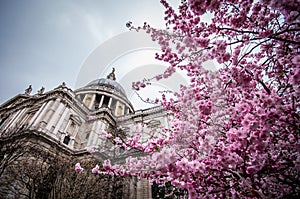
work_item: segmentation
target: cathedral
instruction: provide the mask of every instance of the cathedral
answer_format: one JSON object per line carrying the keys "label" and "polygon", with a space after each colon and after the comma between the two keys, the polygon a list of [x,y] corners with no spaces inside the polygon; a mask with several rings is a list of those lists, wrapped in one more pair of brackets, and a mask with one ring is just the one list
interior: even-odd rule
{"label": "cathedral", "polygon": [[[58,179],[47,188],[29,188],[21,183],[23,179],[27,183],[32,177],[26,177],[22,176],[21,182],[15,182],[16,177],[8,182],[3,181],[19,168],[11,166],[28,157],[25,161],[35,159],[28,156],[38,151],[47,151],[53,159],[46,157],[45,162],[53,161],[58,156],[67,158],[67,163],[76,163],[73,159],[80,160],[93,159],[100,164],[105,160],[109,159],[114,163],[121,163],[129,156],[138,156],[143,154],[137,151],[125,151],[120,148],[112,150],[113,142],[102,135],[101,132],[105,131],[115,136],[130,136],[135,133],[140,133],[143,140],[147,140],[149,135],[147,131],[155,132],[159,133],[160,128],[170,128],[168,117],[170,117],[162,107],[158,106],[146,109],[136,110],[128,99],[125,92],[124,88],[117,82],[114,67],[111,73],[106,77],[93,80],[84,86],[75,90],[68,88],[64,82],[52,90],[45,92],[44,88],[40,89],[37,93],[33,94],[31,86],[26,89],[24,94],[19,94],[5,102],[0,107],[0,131],[1,169],[0,198],[71,198],[71,195],[58,197],[57,192],[53,191]],[[110,177],[105,190],[111,193],[102,197],[109,198],[152,198],[151,185],[147,179],[132,179],[123,180],[119,188],[119,195],[113,195],[117,192],[112,189],[117,183]],[[138,126],[142,127],[147,126],[143,131],[132,130]],[[26,147],[32,150],[25,155]],[[97,151],[91,154],[87,151],[91,149]],[[66,191],[70,186],[62,185]],[[90,195],[82,198],[94,198]],[[48,172],[50,166],[45,166]],[[22,141],[25,145],[19,146]],[[69,171],[64,171],[60,175],[64,174]],[[54,172],[56,177],[58,172]],[[65,178],[60,180],[65,182]],[[83,192],[88,190],[80,190]],[[42,178],[39,181],[46,179]],[[92,174],[85,174],[89,176]]]}

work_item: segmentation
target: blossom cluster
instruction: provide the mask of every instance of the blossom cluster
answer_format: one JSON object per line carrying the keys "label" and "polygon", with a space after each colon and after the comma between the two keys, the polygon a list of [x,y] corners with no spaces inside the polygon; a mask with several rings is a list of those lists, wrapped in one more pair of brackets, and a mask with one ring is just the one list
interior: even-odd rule
{"label": "blossom cluster", "polygon": [[[125,144],[119,140],[115,140],[129,149],[137,149],[149,154],[141,158],[127,158],[126,166],[110,165],[110,161],[104,163],[103,167],[108,173],[122,175],[133,175],[148,178],[162,185],[167,182],[177,187],[188,190],[189,198],[272,198],[299,197],[300,149],[300,102],[300,39],[299,35],[300,21],[299,1],[295,0],[282,1],[278,0],[245,1],[241,0],[184,0],[177,11],[171,7],[166,0],[160,1],[166,9],[165,16],[167,30],[158,30],[146,24],[136,30],[145,29],[161,47],[161,53],[156,55],[156,58],[169,63],[169,67],[155,78],[158,80],[169,77],[179,69],[185,71],[190,78],[190,85],[181,87],[180,92],[176,93],[174,100],[162,97],[161,104],[173,117],[173,127],[167,136],[150,140],[146,143],[140,143],[140,137],[129,138]],[[216,61],[222,66],[218,71],[210,71],[202,65],[207,61]],[[147,86],[144,82],[133,83],[133,88],[137,90]],[[209,23],[202,18],[205,14],[210,16]],[[97,166],[93,172],[99,171]],[[128,26],[133,29],[131,22]]]}

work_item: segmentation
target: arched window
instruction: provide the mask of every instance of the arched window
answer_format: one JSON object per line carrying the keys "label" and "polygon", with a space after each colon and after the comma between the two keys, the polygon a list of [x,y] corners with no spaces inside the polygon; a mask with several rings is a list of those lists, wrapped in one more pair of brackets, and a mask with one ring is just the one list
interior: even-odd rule
{"label": "arched window", "polygon": [[68,135],[66,136],[65,137],[63,141],[64,144],[68,145],[70,141],[70,136]]}

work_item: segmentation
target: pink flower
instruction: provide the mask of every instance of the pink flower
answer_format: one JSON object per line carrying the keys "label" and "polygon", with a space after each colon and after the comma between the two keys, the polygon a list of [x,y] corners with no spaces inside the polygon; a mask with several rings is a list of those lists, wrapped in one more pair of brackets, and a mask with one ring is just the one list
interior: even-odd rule
{"label": "pink flower", "polygon": [[248,174],[252,174],[257,171],[257,166],[248,166],[246,170],[247,175]]}
{"label": "pink flower", "polygon": [[187,170],[189,166],[189,162],[188,159],[184,158],[180,159],[182,160],[176,162],[176,164],[180,169],[181,167],[182,171],[186,171]]}
{"label": "pink flower", "polygon": [[113,136],[109,133],[108,133],[104,130],[102,130],[102,133],[103,137],[108,138],[108,139],[112,137]]}
{"label": "pink flower", "polygon": [[116,144],[122,144],[122,140],[118,137],[117,136],[114,140]]}
{"label": "pink flower", "polygon": [[82,172],[84,170],[80,165],[80,163],[76,163],[75,166],[75,171],[78,172]]}
{"label": "pink flower", "polygon": [[110,160],[105,160],[103,163],[103,169],[107,170],[111,170],[111,165]]}
{"label": "pink flower", "polygon": [[92,169],[92,173],[97,174],[95,173],[99,173],[100,169],[99,171],[99,166],[97,165]]}
{"label": "pink flower", "polygon": [[[296,84],[298,84],[300,81],[300,69],[298,69],[294,71],[294,74],[291,78],[291,83]],[[299,66],[300,64],[300,59],[298,64]]]}
{"label": "pink flower", "polygon": [[241,120],[241,125],[247,129],[249,129],[255,122],[254,123],[255,119],[254,116],[252,114],[248,113],[244,116],[244,117],[242,121]]}
{"label": "pink flower", "polygon": [[87,152],[92,153],[94,152],[94,149],[90,148],[89,149],[88,147]]}
{"label": "pink flower", "polygon": [[260,107],[258,108],[257,108],[256,112],[258,116],[266,115],[265,114],[265,110],[264,110]]}

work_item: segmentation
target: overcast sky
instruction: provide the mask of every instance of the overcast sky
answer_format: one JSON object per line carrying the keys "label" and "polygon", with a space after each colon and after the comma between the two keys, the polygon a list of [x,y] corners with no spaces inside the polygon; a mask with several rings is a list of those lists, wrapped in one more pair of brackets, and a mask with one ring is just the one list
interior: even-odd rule
{"label": "overcast sky", "polygon": [[1,70],[0,77],[0,104],[20,93],[24,93],[24,90],[31,84],[33,88],[33,94],[43,86],[46,88],[46,91],[51,90],[63,82],[66,82],[67,86],[74,88],[76,79],[82,65],[92,51],[104,42],[121,33],[128,31],[125,25],[127,21],[131,21],[137,25],[142,25],[145,20],[155,27],[164,27],[163,16],[164,9],[158,0],[88,0],[84,1],[80,0],[0,0],[0,64]]}

